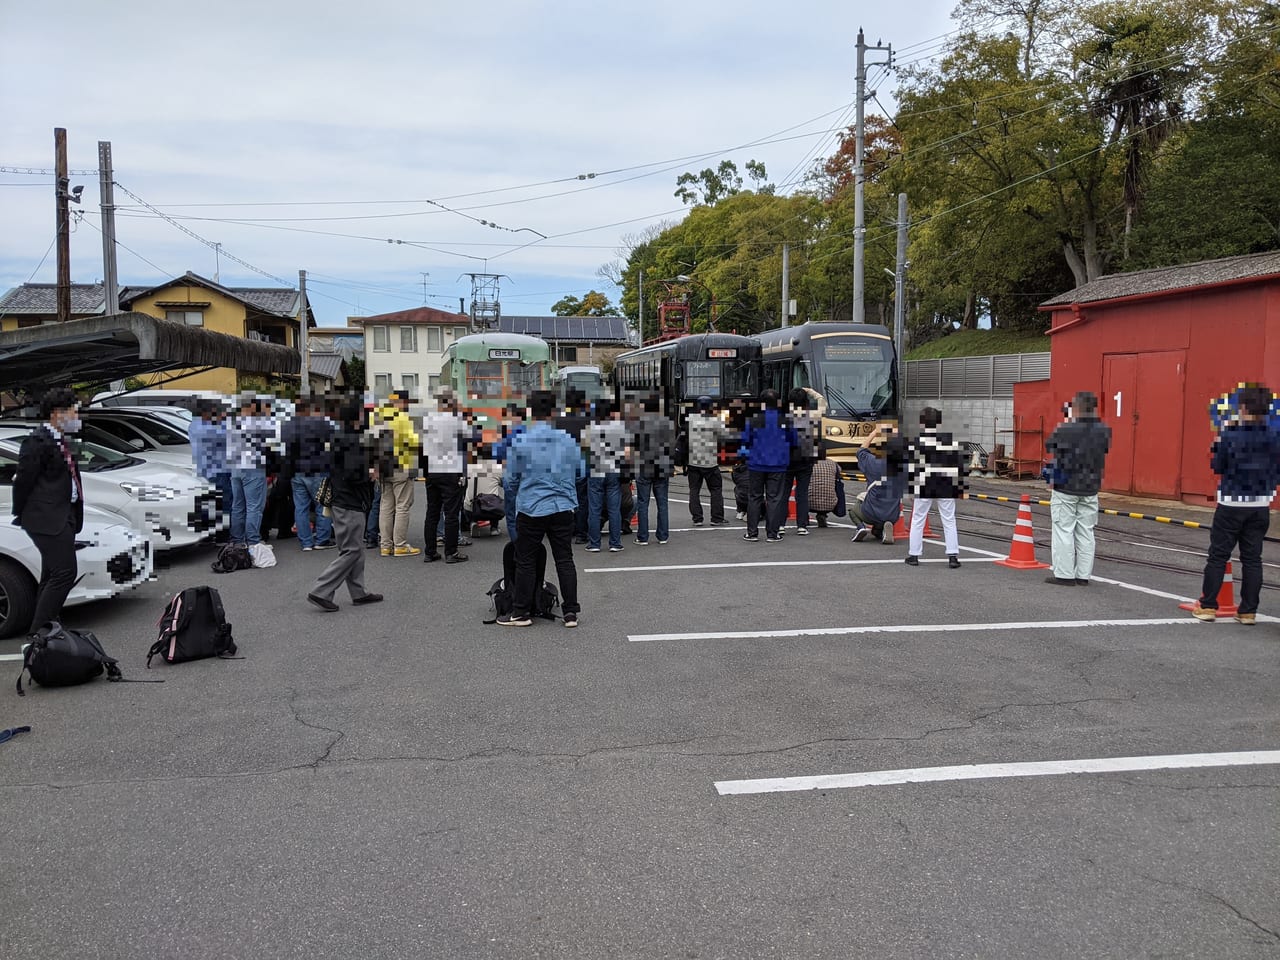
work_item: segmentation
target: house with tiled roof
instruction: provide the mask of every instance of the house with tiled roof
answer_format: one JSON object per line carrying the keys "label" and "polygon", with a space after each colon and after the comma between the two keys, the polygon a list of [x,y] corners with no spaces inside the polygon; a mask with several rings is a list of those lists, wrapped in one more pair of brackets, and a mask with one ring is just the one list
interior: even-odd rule
{"label": "house with tiled roof", "polygon": [[[300,299],[299,290],[287,287],[229,287],[190,272],[151,287],[129,286],[119,290],[120,311],[141,313],[160,319],[253,340],[298,348]],[[56,284],[25,284],[8,291],[0,300],[0,330],[10,330],[56,322]],[[232,368],[215,368],[188,375],[167,374],[155,385],[186,390],[210,390],[231,394],[242,388],[242,376]],[[105,304],[104,286],[100,284],[72,284],[72,319],[102,316]],[[316,325],[308,304],[306,311],[309,327]],[[259,384],[256,376],[246,386]]]}

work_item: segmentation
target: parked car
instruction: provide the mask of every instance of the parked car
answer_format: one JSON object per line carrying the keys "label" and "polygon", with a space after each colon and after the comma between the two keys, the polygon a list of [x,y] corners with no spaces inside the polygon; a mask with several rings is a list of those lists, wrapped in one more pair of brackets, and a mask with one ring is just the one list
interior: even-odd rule
{"label": "parked car", "polygon": [[212,391],[188,390],[143,389],[129,392],[104,391],[97,394],[92,398],[91,404],[92,408],[123,407],[161,407],[184,408],[190,411],[194,410],[196,402],[201,399],[223,399],[220,394]]}
{"label": "parked car", "polygon": [[[113,597],[146,581],[153,576],[153,556],[148,539],[130,528],[116,515],[86,504],[84,526],[76,538],[78,578],[65,603],[70,606]],[[0,638],[25,634],[31,629],[41,568],[40,555],[30,538],[20,527],[0,522]]]}
{"label": "parked car", "polygon": [[[153,552],[195,544],[211,536],[227,520],[217,511],[216,493],[212,485],[188,472],[169,470],[91,442],[73,438],[70,445],[80,467],[87,506],[94,506],[120,516],[135,530],[149,537]],[[22,438],[29,428],[0,423],[0,517],[9,517],[12,512],[12,486]]]}
{"label": "parked car", "polygon": [[[139,437],[129,440],[105,429],[101,423],[90,423],[84,420],[82,411],[82,430],[76,435],[78,439],[91,442],[123,454],[136,457],[161,469],[179,471],[194,474],[195,468],[188,444],[185,450],[178,446],[161,446],[158,442]],[[35,429],[45,421],[33,418],[22,419],[7,417],[0,419],[0,427],[10,427],[27,431]]]}
{"label": "parked car", "polygon": [[118,408],[104,409],[82,408],[79,414],[83,423],[111,434],[133,447],[138,454],[158,459],[156,453],[167,459],[161,461],[193,469],[192,452],[186,426],[179,427],[167,417],[146,412]]}

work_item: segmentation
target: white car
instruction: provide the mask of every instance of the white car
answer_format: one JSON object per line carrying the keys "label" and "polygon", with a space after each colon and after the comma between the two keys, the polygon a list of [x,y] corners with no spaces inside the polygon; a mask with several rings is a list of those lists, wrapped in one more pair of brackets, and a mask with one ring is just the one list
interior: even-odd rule
{"label": "white car", "polygon": [[[135,530],[147,536],[154,552],[191,545],[209,537],[229,520],[217,509],[217,494],[212,485],[188,472],[173,471],[146,464],[142,460],[93,443],[73,439],[71,446],[80,466],[86,504],[118,515]],[[0,425],[0,516],[7,517],[12,514],[12,486],[22,439],[28,430]]]}
{"label": "white car", "polygon": [[[82,416],[82,428],[76,437],[120,453],[137,458],[160,469],[195,474],[195,469],[189,444],[164,446],[157,441],[140,436],[126,437],[118,435],[119,429],[113,432],[105,429],[103,424],[89,421]],[[11,427],[15,430],[30,431],[42,425],[44,421],[36,419],[16,419],[7,417],[0,420],[0,430]]]}
{"label": "white car", "polygon": [[[86,505],[84,525],[76,539],[78,578],[65,602],[69,606],[110,598],[151,579],[153,575],[153,556],[148,539],[130,529],[117,515]],[[27,533],[12,523],[0,522],[0,638],[24,634],[31,628],[41,567],[40,555]]]}

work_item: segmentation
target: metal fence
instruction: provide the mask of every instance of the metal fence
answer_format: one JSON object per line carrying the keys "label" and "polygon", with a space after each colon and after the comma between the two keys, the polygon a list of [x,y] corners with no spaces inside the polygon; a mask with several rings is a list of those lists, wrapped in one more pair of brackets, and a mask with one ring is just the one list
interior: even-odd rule
{"label": "metal fence", "polygon": [[905,397],[1003,398],[1013,396],[1013,384],[1017,382],[1048,379],[1050,374],[1050,352],[1038,353],[918,360],[905,362]]}

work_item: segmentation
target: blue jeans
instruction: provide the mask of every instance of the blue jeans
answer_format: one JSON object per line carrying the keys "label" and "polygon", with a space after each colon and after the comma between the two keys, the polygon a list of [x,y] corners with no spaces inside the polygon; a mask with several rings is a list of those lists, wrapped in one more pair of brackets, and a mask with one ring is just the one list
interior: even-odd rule
{"label": "blue jeans", "polygon": [[609,519],[610,547],[621,547],[621,497],[620,474],[613,473],[602,477],[592,476],[588,479],[588,533],[587,535],[589,548],[599,549],[601,545],[601,509],[607,504]]}
{"label": "blue jeans", "polygon": [[[332,520],[325,516],[318,502],[318,495],[321,484],[325,478],[320,475],[294,475],[291,480],[291,486],[297,535],[302,547],[312,547],[329,541],[332,537]],[[316,508],[316,517],[314,537],[312,533],[310,514],[312,503]]]}
{"label": "blue jeans", "polygon": [[517,495],[504,482],[504,506],[506,527],[509,539],[514,544],[517,539]]}
{"label": "blue jeans", "polygon": [[364,535],[366,542],[373,541],[378,541],[380,536],[379,523],[381,492],[381,483],[375,483],[373,503],[367,518]]}
{"label": "blue jeans", "polygon": [[261,527],[267,492],[266,472],[260,468],[249,469],[237,468],[232,470],[231,479],[233,498],[231,517],[231,539],[233,543],[243,543],[251,546],[261,542]]}
{"label": "blue jeans", "polygon": [[643,543],[649,540],[649,524],[648,507],[651,490],[657,505],[657,540],[664,542],[669,538],[668,495],[669,479],[655,480],[639,476],[636,480],[636,497],[638,521],[637,541]]}

